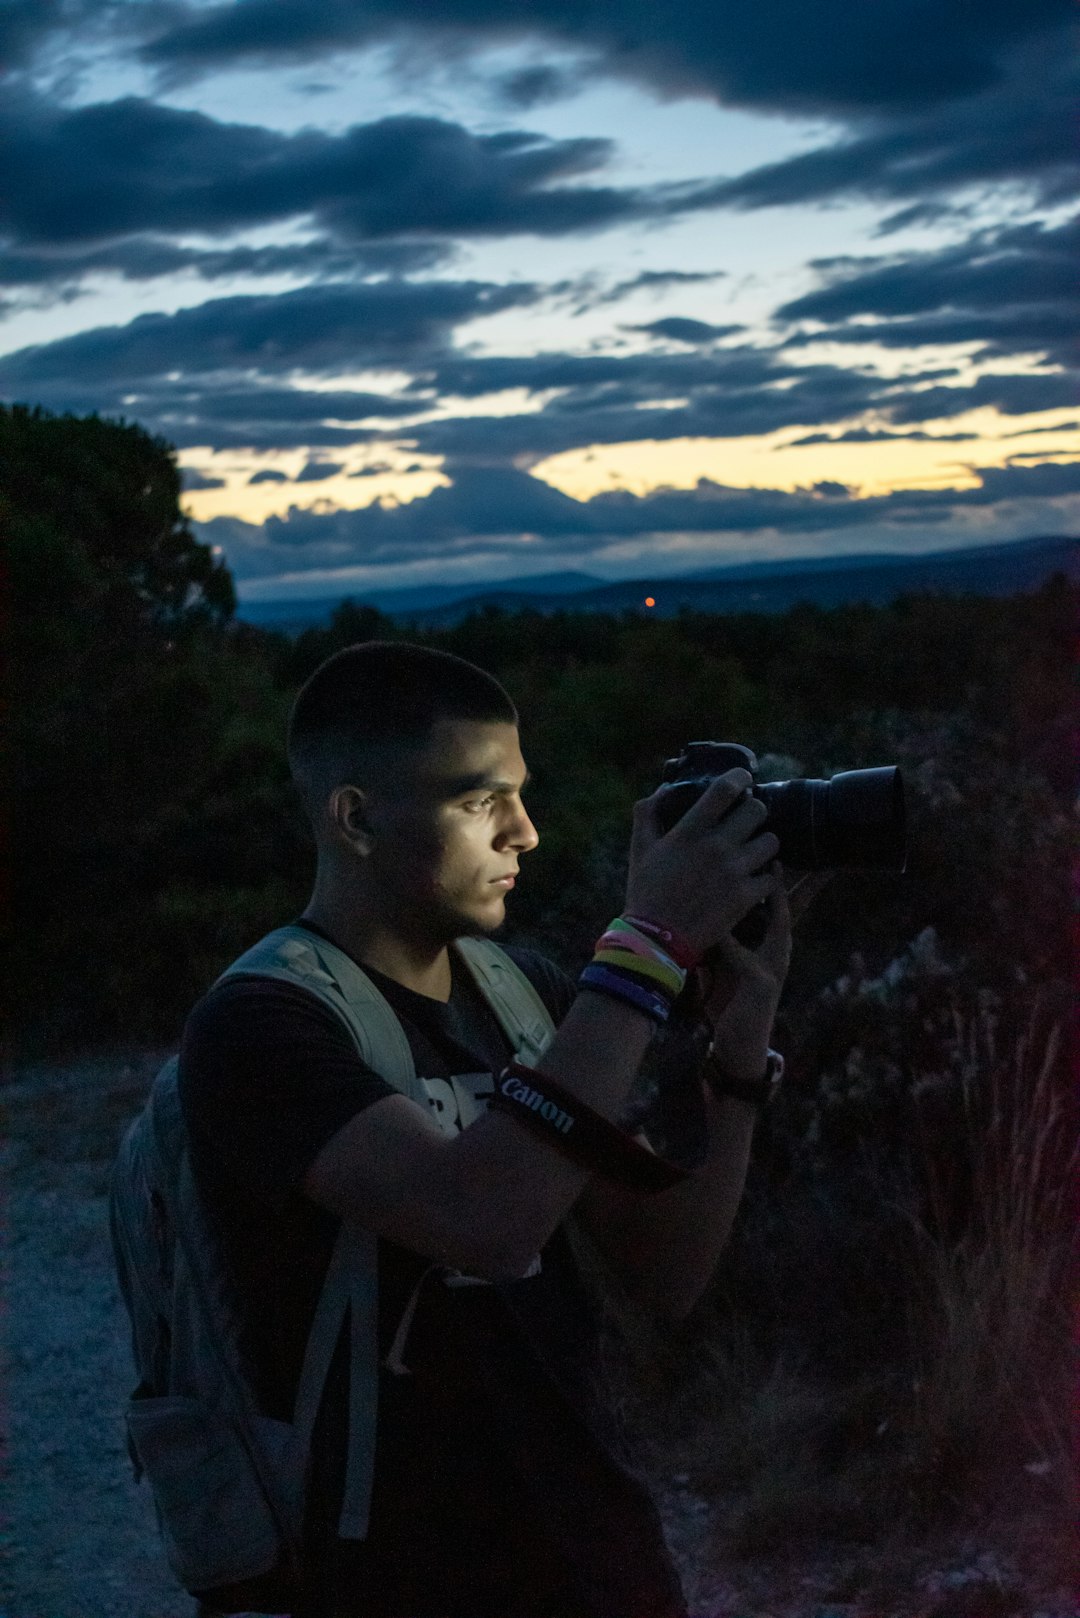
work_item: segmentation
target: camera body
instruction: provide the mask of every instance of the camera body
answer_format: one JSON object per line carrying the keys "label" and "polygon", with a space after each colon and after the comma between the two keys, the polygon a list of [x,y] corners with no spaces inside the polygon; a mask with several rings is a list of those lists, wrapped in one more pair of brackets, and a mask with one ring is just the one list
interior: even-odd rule
{"label": "camera body", "polygon": [[[828,780],[808,778],[777,782],[757,782],[758,762],[752,750],[735,743],[705,741],[689,743],[678,757],[665,761],[661,780],[673,786],[660,802],[659,817],[663,831],[669,830],[701,795],[715,777],[735,768],[743,768],[756,778],[750,792],[765,804],[769,814],[762,829],[772,831],[780,841],[779,859],[787,866],[804,871],[839,868],[865,868],[903,873],[907,860],[906,812],[902,777],[896,765],[842,772]],[[758,907],[733,931],[736,938],[754,948],[764,933],[763,907]]]}

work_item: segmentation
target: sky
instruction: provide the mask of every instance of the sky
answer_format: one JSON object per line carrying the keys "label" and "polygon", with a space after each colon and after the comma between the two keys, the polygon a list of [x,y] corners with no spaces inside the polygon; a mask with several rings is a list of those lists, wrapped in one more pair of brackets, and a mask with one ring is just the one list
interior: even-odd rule
{"label": "sky", "polygon": [[433,583],[485,582],[574,569],[608,579],[668,575],[731,563],[875,552],[917,552],[1080,531],[1080,146],[1074,0],[761,0],[728,5],[702,0],[12,0],[0,0],[6,182],[0,202],[0,398],[136,421],[176,446],[194,527],[228,561],[243,600],[326,596]]}

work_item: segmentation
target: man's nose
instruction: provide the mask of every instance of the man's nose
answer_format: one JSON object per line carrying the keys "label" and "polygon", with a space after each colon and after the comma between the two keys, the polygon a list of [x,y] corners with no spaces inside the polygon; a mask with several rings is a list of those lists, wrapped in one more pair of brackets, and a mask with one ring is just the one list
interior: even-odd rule
{"label": "man's nose", "polygon": [[539,835],[534,825],[523,806],[522,806],[507,834],[508,840],[513,846],[521,851],[526,852],[536,847],[539,841]]}

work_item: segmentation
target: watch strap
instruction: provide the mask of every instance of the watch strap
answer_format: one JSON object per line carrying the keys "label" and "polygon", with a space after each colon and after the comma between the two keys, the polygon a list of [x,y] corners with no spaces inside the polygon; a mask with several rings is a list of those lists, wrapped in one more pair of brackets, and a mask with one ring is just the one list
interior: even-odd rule
{"label": "watch strap", "polygon": [[732,1096],[759,1107],[764,1107],[772,1100],[782,1080],[784,1069],[784,1057],[771,1047],[767,1053],[765,1070],[758,1079],[737,1079],[726,1072],[719,1063],[712,1041],[710,1043],[703,1062],[703,1074],[713,1093],[719,1096]]}

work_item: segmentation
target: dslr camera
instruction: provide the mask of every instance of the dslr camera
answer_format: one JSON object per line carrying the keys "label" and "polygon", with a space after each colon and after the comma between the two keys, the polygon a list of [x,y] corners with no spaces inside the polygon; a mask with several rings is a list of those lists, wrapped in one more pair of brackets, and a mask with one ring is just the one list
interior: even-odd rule
{"label": "dslr camera", "polygon": [[[769,814],[761,829],[772,831],[780,841],[779,859],[787,866],[806,871],[834,868],[864,868],[902,873],[908,861],[904,783],[896,765],[840,772],[830,779],[797,779],[767,782],[757,782],[758,762],[752,750],[735,743],[703,741],[689,743],[678,757],[665,761],[661,780],[672,785],[659,804],[659,821],[666,833],[702,794],[714,778],[734,768],[745,768],[756,779],[749,791],[766,805]],[[764,934],[765,906],[757,906],[734,930],[734,936],[748,947],[757,947]]]}

